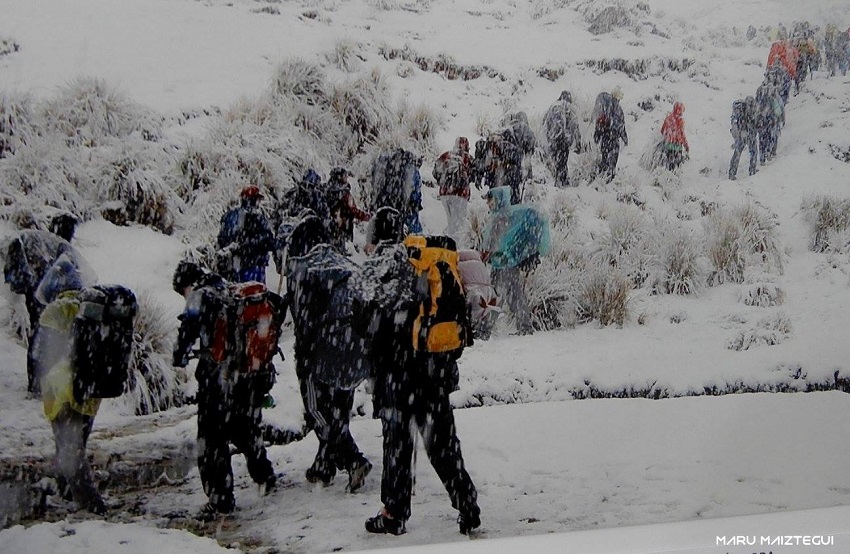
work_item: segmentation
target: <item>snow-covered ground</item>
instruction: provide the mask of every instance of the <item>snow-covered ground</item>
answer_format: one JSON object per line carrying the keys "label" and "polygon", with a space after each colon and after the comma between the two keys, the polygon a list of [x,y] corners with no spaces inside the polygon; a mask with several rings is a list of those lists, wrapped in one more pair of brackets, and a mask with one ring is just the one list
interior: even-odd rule
{"label": "snow-covered ground", "polygon": [[[773,276],[784,291],[784,304],[768,308],[746,306],[738,300],[746,285],[730,284],[701,290],[694,296],[633,296],[630,319],[622,328],[585,325],[522,337],[509,336],[509,325],[490,341],[477,343],[461,359],[461,389],[453,396],[456,412],[467,464],[479,490],[485,538],[525,537],[523,543],[494,542],[492,548],[506,551],[548,548],[539,535],[699,519],[700,527],[667,525],[634,531],[635,536],[674,537],[667,548],[713,547],[716,535],[818,534],[849,529],[818,527],[832,512],[807,512],[799,529],[765,516],[749,520],[751,532],[712,518],[850,505],[850,483],[843,469],[850,456],[850,437],[841,422],[850,398],[839,392],[571,401],[575,394],[636,389],[667,397],[731,388],[800,390],[847,376],[850,269],[848,257],[809,252],[810,233],[800,208],[803,199],[816,195],[847,196],[850,166],[832,156],[829,145],[850,146],[850,78],[815,76],[789,104],[777,159],[748,179],[745,153],[736,183],[724,179],[730,153],[729,117],[732,100],[755,93],[770,44],[763,27],[805,19],[817,25],[850,23],[850,3],[834,0],[803,3],[790,0],[646,0],[638,22],[603,35],[588,34],[583,14],[595,6],[590,1],[308,0],[277,3],[250,0],[0,1],[0,39],[12,39],[21,49],[0,57],[0,88],[46,98],[74,77],[99,76],[166,118],[165,135],[176,141],[204,136],[208,117],[180,127],[169,118],[258,95],[281,59],[295,57],[327,65],[327,54],[344,42],[357,52],[355,72],[380,68],[396,98],[430,106],[446,117],[436,148],[447,149],[459,133],[471,138],[509,109],[524,109],[534,123],[565,88],[586,111],[599,91],[622,87],[631,143],[622,152],[616,191],[597,191],[585,185],[561,193],[589,229],[615,204],[616,192],[634,192],[648,201],[665,197],[685,212],[704,200],[733,206],[752,201],[775,215],[784,271]],[[234,457],[240,510],[226,528],[198,530],[248,550],[259,544],[284,551],[317,552],[431,544],[462,540],[440,483],[421,455],[409,534],[398,538],[368,536],[362,522],[379,508],[380,428],[375,420],[357,418],[352,431],[377,468],[361,493],[347,496],[341,483],[316,491],[302,479],[316,446],[314,438],[271,449],[271,458],[288,484],[270,497],[259,499],[239,457]],[[182,483],[139,491],[136,510],[121,508],[104,523],[69,516],[68,521],[0,531],[0,551],[110,552],[140,543],[163,552],[212,552],[211,542],[157,527],[175,526],[204,502],[196,470]],[[183,303],[170,287],[170,276],[185,247],[182,236],[91,220],[81,227],[76,242],[103,281],[118,281],[150,294],[175,316]],[[142,459],[189,451],[194,431],[191,407],[137,419],[122,399],[104,403],[90,444],[97,460],[116,455]],[[24,347],[10,337],[0,339],[0,458],[49,458],[53,443],[38,402],[25,399]],[[675,99],[683,102],[691,155],[679,179],[656,186],[637,163]],[[449,54],[460,65],[492,67],[500,76],[461,81],[419,70],[412,62],[381,57],[379,47],[403,48],[426,57]],[[610,58],[694,61],[687,72],[651,72],[637,80],[617,71],[599,72],[582,62]],[[301,409],[290,359],[286,360],[274,393],[278,406],[266,412],[267,419],[285,427],[298,427]],[[758,330],[762,319],[787,319],[791,329],[779,344],[735,351],[726,343]],[[660,546],[601,532],[590,547],[563,537],[562,550],[601,552],[607,540],[613,551],[662,551]],[[434,189],[425,189],[424,226],[439,233],[446,222]],[[553,82],[539,75],[540,69],[564,73]],[[761,29],[753,41],[744,38],[747,25]],[[4,315],[17,300],[4,290]],[[655,99],[652,112],[637,107],[645,99]],[[681,532],[697,542],[675,543]],[[580,166],[589,153],[571,159]],[[774,547],[773,552],[806,551]],[[291,354],[290,334],[283,349]]]}

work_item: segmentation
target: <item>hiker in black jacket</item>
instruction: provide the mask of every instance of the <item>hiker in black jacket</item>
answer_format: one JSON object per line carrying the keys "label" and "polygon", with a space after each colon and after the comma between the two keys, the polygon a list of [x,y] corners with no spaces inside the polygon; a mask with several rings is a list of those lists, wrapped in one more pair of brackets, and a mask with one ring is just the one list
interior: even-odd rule
{"label": "hiker in black jacket", "polygon": [[217,363],[214,351],[223,347],[216,342],[215,325],[223,306],[228,284],[219,276],[206,271],[196,264],[184,261],[179,264],[173,278],[173,289],[186,298],[186,307],[179,318],[181,322],[174,352],[173,366],[180,367],[188,366],[191,348],[199,340],[198,361],[195,372],[198,388],[197,396],[198,414],[198,465],[203,488],[209,500],[198,516],[201,520],[213,520],[217,515],[231,513],[235,507],[230,447],[231,442],[246,458],[248,471],[253,481],[261,485],[263,494],[267,494],[275,488],[277,479],[263,443],[261,428],[263,399],[274,383],[274,368],[270,367],[251,375],[232,376],[229,370],[227,359]]}

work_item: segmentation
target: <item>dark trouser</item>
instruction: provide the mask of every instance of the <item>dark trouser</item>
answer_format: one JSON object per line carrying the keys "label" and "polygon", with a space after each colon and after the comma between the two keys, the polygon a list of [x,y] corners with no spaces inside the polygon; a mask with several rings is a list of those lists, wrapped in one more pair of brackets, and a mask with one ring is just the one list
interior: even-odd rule
{"label": "dark trouser", "polygon": [[37,331],[40,317],[43,307],[35,298],[34,291],[25,293],[25,303],[29,317],[29,330],[27,338],[27,351],[26,360],[27,382],[27,391],[37,396],[41,396],[40,383],[41,376],[37,374],[37,366],[33,351],[35,340],[35,335]]}
{"label": "dark trouser", "polygon": [[681,149],[666,148],[665,151],[666,164],[666,168],[670,171],[674,171],[683,163],[684,159],[683,153]]}
{"label": "dark trouser", "polygon": [[53,432],[56,451],[55,464],[56,479],[62,495],[66,497],[70,494],[75,502],[86,508],[90,508],[102,501],[98,492],[93,483],[91,469],[86,456],[87,441],[92,429],[94,417],[82,414],[73,410],[67,404],[51,423]]}
{"label": "dark trouser", "polygon": [[778,123],[773,121],[769,121],[760,126],[758,135],[759,141],[759,159],[763,165],[767,160],[771,159],[776,155],[776,151],[778,139]]}
{"label": "dark trouser", "polygon": [[556,187],[565,187],[570,186],[568,167],[568,161],[571,145],[565,140],[556,140],[550,147],[550,155],[552,162],[555,180]]}
{"label": "dark trouser", "polygon": [[619,143],[619,139],[616,138],[612,140],[604,137],[600,140],[601,158],[599,165],[599,173],[606,177],[606,181],[611,181],[615,175],[620,151]]}
{"label": "dark trouser", "polygon": [[360,463],[365,462],[366,458],[359,449],[350,431],[350,414],[354,399],[354,390],[339,389],[314,380],[309,374],[306,378],[299,379],[307,426],[315,432],[319,445],[312,468],[322,480],[330,480],[338,470],[348,470]]}
{"label": "dark trouser", "polygon": [[750,157],[749,164],[749,175],[754,175],[757,171],[757,162],[758,156],[755,137],[742,140],[736,140],[733,149],[733,155],[730,162],[729,175],[729,179],[735,179],[737,174],[739,161],[742,153],[745,147],[748,148]]}
{"label": "dark trouser", "polygon": [[198,402],[198,465],[203,488],[209,499],[211,505],[221,512],[231,511],[235,505],[229,443],[233,444],[246,458],[248,472],[254,482],[265,483],[274,473],[263,443],[261,428],[262,417],[261,404],[266,391],[252,383],[250,379],[243,379],[235,383],[221,383],[216,374],[207,379],[199,379]]}
{"label": "dark trouser", "polygon": [[386,509],[394,518],[406,520],[411,516],[411,498],[413,482],[412,458],[415,446],[414,438],[417,428],[423,439],[423,444],[429,460],[436,471],[450,497],[452,506],[463,514],[478,514],[477,491],[465,467],[451,406],[449,400],[450,389],[446,378],[425,378],[409,404],[382,409],[383,439],[383,469],[381,491],[382,500]]}

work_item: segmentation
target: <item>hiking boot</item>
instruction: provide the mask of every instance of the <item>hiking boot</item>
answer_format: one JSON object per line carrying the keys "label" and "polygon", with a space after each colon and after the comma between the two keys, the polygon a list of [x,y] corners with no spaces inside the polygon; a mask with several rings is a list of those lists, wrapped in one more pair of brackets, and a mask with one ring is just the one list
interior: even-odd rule
{"label": "hiking boot", "polygon": [[261,496],[266,496],[270,494],[276,490],[277,486],[278,477],[276,474],[272,473],[264,482],[260,484],[261,490],[260,489]]}
{"label": "hiking boot", "polygon": [[334,476],[320,473],[319,471],[312,467],[309,467],[305,473],[305,477],[308,482],[313,484],[320,483],[323,487],[327,487],[333,484]]}
{"label": "hiking boot", "polygon": [[395,519],[389,516],[386,511],[382,509],[377,515],[366,520],[365,525],[367,532],[378,534],[384,534],[401,535],[406,532],[404,520]]}
{"label": "hiking boot", "polygon": [[196,517],[199,521],[206,522],[211,522],[217,519],[218,517],[229,514],[233,512],[233,507],[217,507],[208,501],[200,510]]}
{"label": "hiking boot", "polygon": [[348,491],[353,493],[362,487],[373,466],[369,461],[364,459],[353,464],[349,471],[349,476]]}
{"label": "hiking boot", "polygon": [[469,534],[473,530],[479,528],[481,524],[480,516],[479,512],[460,513],[457,520],[460,533],[465,535]]}

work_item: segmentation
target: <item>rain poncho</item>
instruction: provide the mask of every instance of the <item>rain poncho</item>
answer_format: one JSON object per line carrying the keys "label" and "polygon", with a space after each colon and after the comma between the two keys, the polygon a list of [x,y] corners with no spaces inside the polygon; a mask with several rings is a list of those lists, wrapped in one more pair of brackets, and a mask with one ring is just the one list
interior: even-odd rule
{"label": "rain poncho", "polygon": [[16,293],[23,294],[29,291],[34,291],[53,264],[63,253],[68,253],[77,266],[85,273],[92,273],[73,246],[67,241],[48,231],[40,230],[25,230],[9,244],[5,260],[4,274],[5,280]]}
{"label": "rain poncho", "polygon": [[533,257],[547,254],[551,244],[548,222],[540,212],[531,206],[510,204],[510,187],[498,187],[490,190],[487,196],[492,200],[491,217],[484,232],[483,249],[490,253],[489,262],[494,269],[512,268]]}

